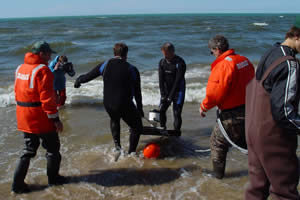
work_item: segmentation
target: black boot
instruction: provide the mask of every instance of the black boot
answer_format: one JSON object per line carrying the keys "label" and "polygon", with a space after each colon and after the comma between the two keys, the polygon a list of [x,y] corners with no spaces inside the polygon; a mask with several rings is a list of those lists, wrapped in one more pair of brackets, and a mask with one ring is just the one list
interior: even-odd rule
{"label": "black boot", "polygon": [[225,162],[218,162],[214,161],[212,162],[213,166],[213,176],[218,179],[222,179],[224,177],[225,169]]}
{"label": "black boot", "polygon": [[29,189],[27,184],[24,182],[29,166],[30,162],[30,158],[21,158],[15,170],[14,175],[12,186],[12,192],[19,194],[23,193],[27,193],[30,192],[30,189]]}
{"label": "black boot", "polygon": [[67,177],[63,176],[62,176],[58,174],[58,175],[54,177],[49,177],[48,175],[48,185],[51,186],[60,185],[67,184],[69,181]]}
{"label": "black boot", "polygon": [[50,186],[57,185],[61,185],[67,183],[66,177],[59,175],[59,171],[61,159],[61,155],[59,153],[55,154],[51,154],[47,153],[47,167],[48,185]]}

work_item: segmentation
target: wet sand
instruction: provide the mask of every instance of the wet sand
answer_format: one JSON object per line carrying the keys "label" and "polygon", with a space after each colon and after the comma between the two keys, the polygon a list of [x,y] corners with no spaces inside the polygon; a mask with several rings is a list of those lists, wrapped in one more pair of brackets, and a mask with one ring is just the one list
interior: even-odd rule
{"label": "wet sand", "polygon": [[[43,199],[47,200],[72,199],[120,199],[124,200],[135,199],[160,199],[164,200],[173,199],[201,199],[214,200],[243,199],[243,194],[248,181],[247,164],[247,156],[234,149],[228,153],[225,179],[219,181],[211,176],[210,153],[198,153],[194,150],[209,148],[209,138],[211,130],[215,122],[215,110],[209,112],[206,118],[200,118],[198,110],[199,104],[185,104],[183,114],[182,137],[141,136],[136,155],[129,155],[122,153],[118,161],[114,162],[113,145],[109,127],[109,119],[102,105],[77,105],[67,106],[60,111],[65,127],[64,132],[60,134],[62,159],[60,174],[68,177],[69,183],[62,186],[47,187],[45,150],[40,147],[37,156],[32,160],[26,181],[34,192],[27,194],[14,196],[9,193],[14,169],[23,143],[22,135],[16,131],[13,107],[1,109],[0,121],[2,134],[0,146],[1,150],[0,199]],[[144,159],[141,152],[148,142],[155,142],[161,146],[161,156],[157,159]],[[128,127],[122,122],[121,144],[126,153],[128,148]],[[167,127],[171,128],[173,119],[169,110]],[[154,107],[146,106],[144,110],[145,114]],[[144,126],[148,123],[144,120]]]}

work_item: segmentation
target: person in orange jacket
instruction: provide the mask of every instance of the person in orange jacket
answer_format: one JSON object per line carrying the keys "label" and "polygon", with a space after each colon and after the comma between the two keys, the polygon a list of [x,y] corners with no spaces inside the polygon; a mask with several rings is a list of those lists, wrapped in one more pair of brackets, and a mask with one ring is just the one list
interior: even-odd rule
{"label": "person in orange jacket", "polygon": [[[227,39],[221,35],[217,35],[209,40],[208,47],[210,48],[211,54],[215,56],[216,60],[211,65],[211,73],[209,77],[206,89],[206,95],[204,99],[201,103],[199,111],[201,116],[205,118],[205,112],[216,106],[218,107],[220,113],[218,116],[227,134],[234,143],[238,145],[246,148],[245,134],[245,130],[244,126],[245,122],[245,98],[246,86],[250,80],[254,77],[255,70],[251,62],[246,57],[236,54],[235,53],[234,49],[229,49],[229,44]],[[226,161],[226,157],[230,144],[225,138],[221,132],[218,122],[214,128],[211,135],[210,142],[211,154],[214,176],[217,178],[222,179],[224,176]]]}
{"label": "person in orange jacket", "polygon": [[58,132],[63,131],[63,125],[59,118],[59,114],[57,110],[56,98],[53,87],[53,74],[47,66],[48,62],[51,58],[51,54],[55,52],[50,48],[49,44],[43,41],[39,41],[34,44],[31,52],[25,53],[24,63],[19,66],[16,70],[15,77],[15,92],[16,108],[17,128],[24,133],[25,146],[15,171],[12,186],[12,191],[15,193],[24,193],[30,191],[27,184],[24,182],[30,163],[30,159],[34,157],[40,144],[40,140],[42,140],[42,146],[46,149],[48,185],[53,185],[60,184],[65,182],[65,178],[59,175],[59,171],[61,159],[60,148],[60,142]]}

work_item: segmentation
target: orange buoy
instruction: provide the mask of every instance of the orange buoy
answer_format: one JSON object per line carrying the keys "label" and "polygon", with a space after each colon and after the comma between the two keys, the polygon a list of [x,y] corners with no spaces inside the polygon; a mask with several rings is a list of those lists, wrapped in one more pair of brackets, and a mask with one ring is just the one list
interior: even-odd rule
{"label": "orange buoy", "polygon": [[157,158],[160,154],[160,146],[158,144],[152,143],[150,143],[146,145],[143,151],[144,157],[147,158]]}

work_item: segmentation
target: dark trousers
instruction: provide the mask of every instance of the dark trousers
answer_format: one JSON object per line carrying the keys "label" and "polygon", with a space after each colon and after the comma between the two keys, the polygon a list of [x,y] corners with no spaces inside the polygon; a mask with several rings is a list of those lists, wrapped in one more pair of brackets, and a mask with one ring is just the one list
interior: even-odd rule
{"label": "dark trousers", "polygon": [[135,152],[139,141],[140,135],[142,131],[142,126],[143,128],[141,117],[137,109],[133,103],[134,102],[128,103],[130,104],[125,105],[120,108],[116,109],[111,108],[107,106],[105,108],[110,117],[110,124],[112,136],[115,144],[116,148],[121,148],[120,139],[120,119],[123,119],[128,126],[130,127],[129,148],[128,153]]}
{"label": "dark trousers", "polygon": [[[174,120],[173,125],[175,130],[180,130],[182,125],[182,119],[181,115],[183,106],[183,104],[177,104],[176,101],[173,101],[173,114]],[[165,107],[166,108],[161,109],[160,116],[160,124],[162,127],[166,127],[167,118],[166,115],[167,110],[169,106]]]}
{"label": "dark trousers", "polygon": [[42,146],[46,149],[47,167],[47,171],[48,181],[54,180],[57,176],[59,171],[61,159],[61,155],[59,151],[60,149],[60,141],[58,135],[56,132],[44,134],[33,134],[24,132],[24,143],[25,141],[23,152],[21,156],[18,164],[15,170],[12,187],[14,191],[19,189],[17,188],[24,186],[24,180],[26,176],[29,166],[31,158],[35,157],[38,148],[40,144],[40,139],[42,142]]}
{"label": "dark trousers", "polygon": [[298,159],[296,153],[298,137],[295,133],[284,132],[281,134],[275,133],[263,135],[247,135],[248,153],[248,167],[250,183],[245,194],[245,200],[266,200],[270,194],[274,200],[299,200],[300,198],[297,188],[299,180],[299,168]]}

